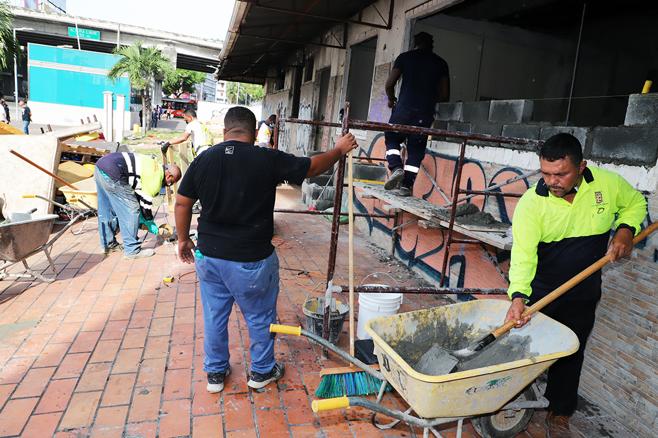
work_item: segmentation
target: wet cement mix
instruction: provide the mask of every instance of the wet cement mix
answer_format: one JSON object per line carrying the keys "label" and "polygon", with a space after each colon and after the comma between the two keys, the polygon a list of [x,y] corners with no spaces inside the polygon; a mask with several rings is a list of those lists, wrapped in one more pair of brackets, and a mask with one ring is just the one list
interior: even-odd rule
{"label": "wet cement mix", "polygon": [[[488,331],[475,329],[472,324],[447,322],[444,318],[438,318],[426,323],[420,323],[412,335],[401,339],[391,346],[401,357],[417,371],[427,375],[440,375],[445,368],[446,351],[454,351],[468,346],[482,337],[488,334]],[[531,337],[507,334],[494,342],[472,357],[462,361],[455,371],[465,371],[534,357],[539,354],[531,351]]]}

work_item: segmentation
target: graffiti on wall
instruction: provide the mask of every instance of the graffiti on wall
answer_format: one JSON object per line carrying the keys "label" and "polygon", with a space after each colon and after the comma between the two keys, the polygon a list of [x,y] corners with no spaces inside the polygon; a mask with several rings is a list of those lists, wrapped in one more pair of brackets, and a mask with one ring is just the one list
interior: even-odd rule
{"label": "graffiti on wall", "polygon": [[[478,245],[466,244],[452,244],[449,263],[450,274],[445,283],[451,287],[471,287],[486,288],[507,287],[506,281],[501,273],[501,269],[506,271],[508,253],[497,254],[490,248]],[[447,234],[445,229],[425,229],[412,222],[403,228],[396,246],[396,255],[410,267],[418,269],[439,282]],[[462,171],[461,187],[465,189],[482,190],[524,173],[522,169],[510,167],[495,170],[488,165],[475,160],[467,160]],[[457,164],[457,158],[428,150],[423,165],[442,191],[451,198]],[[472,203],[490,213],[500,220],[509,224],[517,198],[492,197],[486,200],[482,195],[472,199]],[[414,186],[414,195],[440,206],[444,205],[445,201],[426,174],[421,171]],[[368,147],[359,149],[359,156],[384,157],[385,149],[383,134],[378,134],[372,141]],[[385,213],[382,207],[383,202],[377,199],[366,199],[357,197],[356,205],[362,212]],[[371,235],[375,229],[391,235],[394,220],[378,218],[366,218]],[[525,179],[501,188],[503,192],[517,193],[525,191],[531,183]],[[415,216],[403,212],[400,224],[413,220]]]}

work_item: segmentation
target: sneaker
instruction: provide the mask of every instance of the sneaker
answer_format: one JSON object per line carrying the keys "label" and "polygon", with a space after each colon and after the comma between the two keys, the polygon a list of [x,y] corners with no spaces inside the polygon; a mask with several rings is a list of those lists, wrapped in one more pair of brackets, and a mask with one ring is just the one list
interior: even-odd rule
{"label": "sneaker", "polygon": [[210,393],[217,393],[221,392],[224,388],[224,381],[226,377],[230,374],[230,367],[223,372],[213,372],[207,373],[207,391]]}
{"label": "sneaker", "polygon": [[396,195],[402,197],[410,197],[412,193],[411,194],[411,189],[405,186],[401,186],[393,192]]}
{"label": "sneaker", "polygon": [[104,254],[107,255],[114,252],[122,251],[123,249],[123,245],[115,241],[114,241],[107,245],[108,246],[104,248]]}
{"label": "sneaker", "polygon": [[394,170],[386,181],[384,185],[385,190],[392,190],[397,188],[400,184],[404,176],[404,171],[401,167]]}
{"label": "sneaker", "polygon": [[285,370],[284,365],[276,362],[271,371],[268,373],[263,374],[252,371],[250,378],[247,384],[250,388],[255,389],[259,389],[263,388],[270,383],[279,380],[284,374]]}
{"label": "sneaker", "polygon": [[546,418],[546,438],[570,438],[578,436],[573,433],[570,428],[570,416],[556,415],[549,411]]}
{"label": "sneaker", "polygon": [[125,254],[124,257],[126,259],[134,259],[145,258],[153,256],[156,252],[154,250],[149,248],[150,249],[141,249],[140,251],[130,254]]}

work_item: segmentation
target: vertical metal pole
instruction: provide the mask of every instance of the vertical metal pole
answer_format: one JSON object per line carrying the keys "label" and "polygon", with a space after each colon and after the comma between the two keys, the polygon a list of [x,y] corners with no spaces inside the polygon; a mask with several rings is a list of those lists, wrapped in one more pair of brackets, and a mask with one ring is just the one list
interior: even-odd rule
{"label": "vertical metal pole", "polygon": [[121,35],[120,24],[117,24],[117,39],[116,48],[117,50],[120,49],[121,41]]}
{"label": "vertical metal pole", "polygon": [[280,106],[277,110],[276,117],[273,134],[273,149],[277,150],[278,149],[279,137],[279,125],[281,113],[281,111]]}
{"label": "vertical metal pole", "polygon": [[394,257],[396,244],[398,240],[398,227],[400,223],[400,219],[402,214],[401,210],[397,209],[394,216],[391,240],[391,248],[390,253],[391,257]]}
{"label": "vertical metal pole", "polygon": [[[19,112],[18,101],[19,97],[18,88],[18,83],[17,60],[17,55],[14,51],[14,88],[15,86],[14,92],[15,102],[14,100],[15,106],[15,120],[18,121],[19,119]],[[13,36],[15,42],[16,40],[16,30],[14,27],[13,32]],[[16,45],[19,47],[21,45]]]}
{"label": "vertical metal pole", "polygon": [[577,71],[577,67],[579,59],[580,50],[582,35],[586,10],[586,4],[588,3],[583,3],[583,6],[579,31],[576,50],[573,67],[571,84],[570,89],[568,101],[568,105],[565,120],[565,125],[568,125],[569,121],[573,95],[574,91]]}
{"label": "vertical metal pole", "polygon": [[445,283],[450,253],[450,246],[452,242],[452,236],[455,219],[456,216],[457,202],[460,192],[460,185],[465,153],[466,144],[466,140],[464,140],[461,145],[459,158],[457,165],[457,172],[455,178],[453,189],[453,202],[451,207],[450,218],[447,234],[446,244],[444,252],[444,256],[442,266],[440,283],[440,287],[444,287]]}
{"label": "vertical metal pole", "polygon": [[76,36],[77,40],[78,50],[81,50],[80,40],[79,33],[77,16],[75,16],[75,20]]}
{"label": "vertical metal pole", "polygon": [[[346,159],[343,154],[338,163],[338,168],[336,173],[335,188],[335,194],[333,208],[332,224],[327,273],[327,289],[329,288],[334,276],[340,221],[340,215],[342,202],[343,186]],[[325,309],[323,317],[323,326],[322,335],[324,339],[329,339],[329,331],[330,307],[325,304]],[[348,134],[349,130],[348,124],[349,118],[349,110],[350,106],[349,102],[345,102],[343,119],[342,120],[342,135]]]}

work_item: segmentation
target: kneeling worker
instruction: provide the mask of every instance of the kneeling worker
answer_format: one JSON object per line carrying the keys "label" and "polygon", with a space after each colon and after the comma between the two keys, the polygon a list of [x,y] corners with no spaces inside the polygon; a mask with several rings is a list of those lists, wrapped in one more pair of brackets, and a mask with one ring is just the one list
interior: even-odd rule
{"label": "kneeling worker", "polygon": [[[521,317],[526,305],[532,305],[606,254],[614,261],[630,255],[633,247],[632,241],[646,215],[645,197],[618,174],[588,165],[583,159],[581,144],[573,135],[562,133],[549,138],[541,147],[539,155],[542,178],[520,198],[513,217],[513,245],[511,253],[509,294],[512,302],[505,320],[516,320],[516,327],[522,327],[529,319]],[[541,312],[569,327],[578,337],[581,346],[575,354],[560,359],[549,368],[545,397],[549,400],[548,415],[546,421],[547,437],[571,437],[569,418],[576,410],[579,382],[586,343],[595,321],[595,311],[601,295],[601,272],[598,271],[545,307]],[[615,229],[614,236],[610,239],[611,228]]]}
{"label": "kneeling worker", "polygon": [[154,249],[141,249],[141,243],[137,237],[141,215],[145,221],[153,221],[152,203],[155,196],[159,194],[163,186],[171,186],[181,178],[181,172],[177,165],[164,166],[151,156],[133,153],[117,152],[102,157],[96,164],[95,173],[98,201],[99,234],[101,246],[106,254],[121,247],[115,237],[119,228],[122,236],[124,254],[125,258],[142,258],[154,255]]}
{"label": "kneeling worker", "polygon": [[[274,361],[274,337],[269,331],[269,325],[276,322],[276,304],[279,291],[279,262],[272,244],[276,190],[278,184],[288,181],[300,185],[305,178],[321,174],[357,145],[353,135],[348,134],[338,139],[334,149],[311,157],[298,157],[275,149],[254,147],[256,132],[256,118],[248,108],[232,107],[226,114],[224,121],[224,142],[214,146],[192,162],[179,188],[175,210],[176,224],[179,236],[179,255],[185,263],[195,263],[200,285],[204,324],[204,370],[207,374],[208,392],[220,392],[224,387],[224,380],[229,372],[229,335],[227,326],[234,302],[238,305],[248,325],[250,342],[251,372],[247,385],[251,388],[260,389],[282,377],[284,371],[283,365]],[[193,205],[198,198],[203,206],[198,222],[198,249],[188,237]]]}

